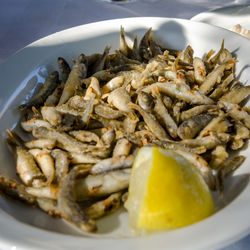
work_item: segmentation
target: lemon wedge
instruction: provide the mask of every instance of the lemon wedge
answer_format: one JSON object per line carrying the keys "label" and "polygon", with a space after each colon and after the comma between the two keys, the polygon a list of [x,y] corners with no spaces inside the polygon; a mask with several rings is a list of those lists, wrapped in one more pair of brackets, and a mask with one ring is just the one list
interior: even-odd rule
{"label": "lemon wedge", "polygon": [[142,234],[150,231],[172,229],[185,226],[201,220],[211,215],[215,210],[213,200],[208,187],[196,168],[183,157],[172,151],[163,149],[156,147],[142,147],[139,151],[133,164],[129,186],[129,191],[128,198],[125,204],[126,209],[129,211],[130,222],[130,226],[134,229],[137,234]]}

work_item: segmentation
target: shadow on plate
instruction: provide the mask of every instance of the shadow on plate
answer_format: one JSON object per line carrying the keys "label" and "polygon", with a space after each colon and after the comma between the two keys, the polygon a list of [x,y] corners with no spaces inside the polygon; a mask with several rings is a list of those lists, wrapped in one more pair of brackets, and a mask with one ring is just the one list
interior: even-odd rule
{"label": "shadow on plate", "polygon": [[250,174],[239,174],[241,175],[236,175],[228,177],[225,182],[224,190],[221,196],[219,198],[217,194],[213,194],[215,205],[218,211],[219,211],[232,202],[242,193],[249,183],[250,178]]}

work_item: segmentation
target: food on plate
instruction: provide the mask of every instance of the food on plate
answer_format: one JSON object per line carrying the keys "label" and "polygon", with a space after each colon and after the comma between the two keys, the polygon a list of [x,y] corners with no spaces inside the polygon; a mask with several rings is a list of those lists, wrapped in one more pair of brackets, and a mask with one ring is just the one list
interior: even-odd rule
{"label": "food on plate", "polygon": [[125,206],[129,212],[131,227],[135,230],[137,234],[141,234],[152,231],[177,228],[188,225],[203,219],[211,215],[215,210],[212,197],[208,187],[197,169],[187,160],[184,157],[173,151],[155,147],[142,147],[139,151],[135,159],[131,174],[128,192],[128,197]]}
{"label": "food on plate", "polygon": [[250,39],[250,30],[246,29],[239,24],[236,24],[236,25],[232,27],[232,31],[233,31],[249,39]]}
{"label": "food on plate", "polygon": [[[81,54],[73,60],[73,67],[62,56],[57,59],[59,74],[56,70],[50,73],[40,91],[26,103],[19,105],[22,118],[17,130],[7,130],[7,141],[16,159],[16,171],[20,181],[10,179],[0,175],[0,190],[6,195],[40,208],[50,215],[65,219],[83,232],[93,233],[97,231],[97,219],[114,212],[128,200],[127,205],[131,200],[131,188],[128,195],[129,182],[133,182],[134,170],[133,166],[136,155],[143,146],[148,147],[139,152],[147,152],[155,162],[163,159],[158,168],[153,164],[151,170],[145,164],[145,172],[158,178],[164,177],[165,166],[173,175],[173,179],[158,184],[169,185],[179,191],[168,195],[164,191],[162,200],[157,204],[164,204],[163,209],[171,207],[173,223],[159,225],[158,229],[177,227],[192,223],[211,214],[214,208],[208,189],[222,195],[225,180],[244,162],[245,156],[233,155],[232,151],[239,152],[244,146],[249,138],[250,120],[249,107],[243,107],[250,93],[250,88],[239,82],[235,76],[235,58],[224,46],[224,40],[217,54],[212,49],[202,58],[198,58],[190,45],[179,51],[159,45],[154,38],[152,29],[147,30],[139,42],[137,35],[131,45],[127,43],[125,31],[121,28],[119,49],[110,53],[110,47],[106,46],[103,53],[88,55]],[[177,201],[186,200],[194,212],[177,222],[176,218],[183,212],[177,209],[173,199]],[[184,183],[193,187],[204,201],[203,206],[191,202],[189,193],[182,188]],[[137,185],[148,185],[150,193],[156,181],[144,179]],[[169,150],[167,154],[172,154],[172,160],[165,158],[163,149]],[[184,180],[177,179],[183,175],[176,174],[187,165],[183,176]],[[21,128],[24,133],[17,133]],[[137,199],[144,199],[143,195]],[[152,224],[152,229],[157,226]]]}

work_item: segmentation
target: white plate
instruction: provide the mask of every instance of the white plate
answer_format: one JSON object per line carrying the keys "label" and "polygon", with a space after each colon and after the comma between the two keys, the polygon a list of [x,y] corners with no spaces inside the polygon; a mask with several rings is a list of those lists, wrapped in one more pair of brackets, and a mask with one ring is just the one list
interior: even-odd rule
{"label": "white plate", "polygon": [[220,8],[206,12],[201,13],[191,18],[192,21],[197,21],[206,23],[231,30],[235,25],[240,24],[243,28],[248,29],[250,29],[250,6],[243,5],[245,6],[232,6]]}
{"label": "white plate", "polygon": [[[43,81],[48,72],[57,69],[56,62],[58,56],[63,56],[69,61],[80,53],[90,54],[103,51],[106,44],[111,45],[113,49],[117,49],[119,45],[119,33],[121,24],[132,39],[137,34],[141,37],[145,30],[152,26],[157,41],[163,45],[175,49],[184,49],[189,43],[193,48],[196,56],[202,56],[211,49],[219,50],[223,37],[225,41],[225,46],[231,51],[236,51],[238,62],[236,69],[237,76],[241,71],[240,80],[245,83],[249,80],[250,68],[245,66],[250,64],[249,54],[250,44],[248,40],[229,31],[205,24],[186,20],[162,18],[131,18],[99,22],[85,25],[59,32],[35,42],[24,48],[0,66],[0,128],[1,134],[0,171],[10,177],[15,177],[15,169],[12,156],[8,150],[4,141],[5,129],[13,127],[20,117],[15,107],[20,104],[37,82]],[[250,209],[250,188],[248,184],[250,171],[250,158],[248,157],[244,164],[235,174],[226,187],[224,195],[224,201],[217,204],[220,209],[212,216],[200,222],[184,228],[139,238],[130,237],[128,231],[128,221],[127,214],[123,211],[105,219],[99,223],[102,234],[95,238],[82,236],[60,220],[53,219],[40,211],[12,201],[0,198],[0,248],[35,249],[115,249],[144,249],[210,249],[224,246],[233,242],[249,233],[250,229],[249,213]],[[247,155],[250,151],[246,149],[242,154]]]}

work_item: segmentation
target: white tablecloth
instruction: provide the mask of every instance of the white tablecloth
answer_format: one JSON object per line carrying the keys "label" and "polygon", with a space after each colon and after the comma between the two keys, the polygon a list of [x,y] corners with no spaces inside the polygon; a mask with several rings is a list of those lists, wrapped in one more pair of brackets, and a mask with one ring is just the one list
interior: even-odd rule
{"label": "white tablecloth", "polygon": [[[102,0],[0,0],[0,63],[4,62],[9,56],[30,43],[38,39],[58,31],[75,26],[97,21],[117,18],[143,16],[175,17],[189,19],[198,13],[226,6],[244,4],[250,4],[250,0],[159,0],[133,0],[126,2],[118,2],[112,3]],[[225,250],[246,250],[250,249],[250,235],[241,240],[223,249]]]}

